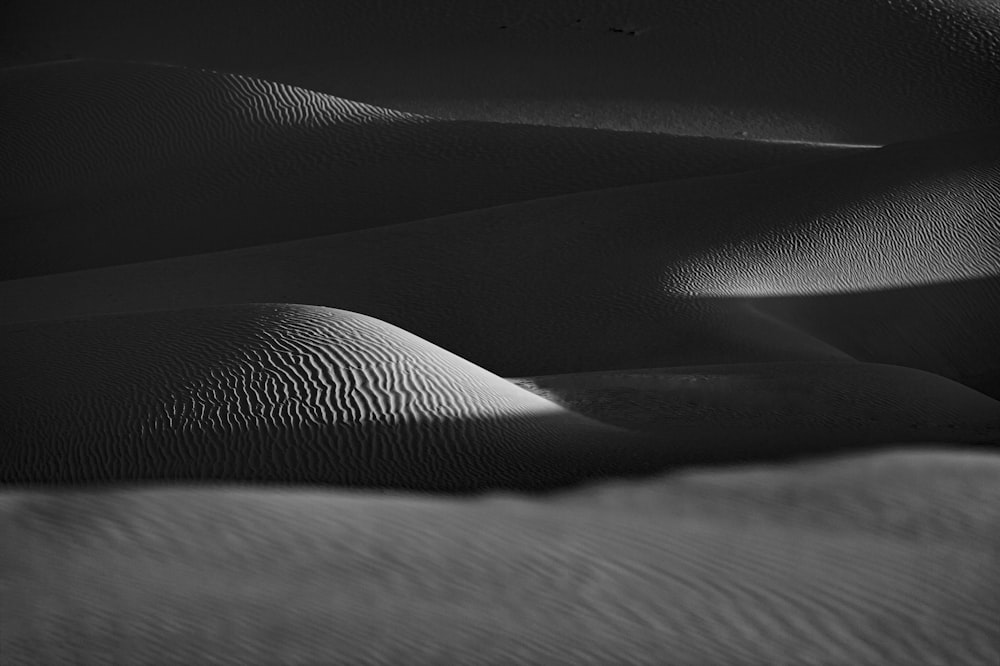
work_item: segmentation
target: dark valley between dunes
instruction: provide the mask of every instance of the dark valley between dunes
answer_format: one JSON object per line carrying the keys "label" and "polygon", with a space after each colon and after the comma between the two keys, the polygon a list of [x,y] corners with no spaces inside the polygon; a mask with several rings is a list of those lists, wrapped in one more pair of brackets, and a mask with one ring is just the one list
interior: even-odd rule
{"label": "dark valley between dunes", "polygon": [[1000,666],[1000,133],[1000,5],[989,0],[679,0],[175,2],[10,1],[0,18],[0,666],[67,664],[323,664]]}

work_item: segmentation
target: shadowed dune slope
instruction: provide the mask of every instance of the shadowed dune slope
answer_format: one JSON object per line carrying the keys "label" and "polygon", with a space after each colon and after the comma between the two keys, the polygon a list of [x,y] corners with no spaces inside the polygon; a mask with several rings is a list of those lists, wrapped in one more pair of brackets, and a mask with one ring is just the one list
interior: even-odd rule
{"label": "shadowed dune slope", "polygon": [[0,494],[2,605],[0,647],[13,662],[181,664],[207,660],[223,664],[403,663],[538,664],[627,663],[695,665],[712,664],[988,664],[1000,657],[1000,547],[995,528],[1000,516],[1000,457],[911,451],[804,466],[679,474],[635,484],[589,488],[579,493],[536,501],[501,496],[463,502],[357,494],[195,488]]}
{"label": "shadowed dune slope", "polygon": [[78,61],[0,70],[0,142],[5,152],[0,169],[0,216],[9,236],[0,253],[0,278],[21,277],[241,247],[402,222],[558,194],[678,178],[735,172],[850,153],[851,149],[822,146],[439,120],[388,110],[298,88],[241,76],[144,64]]}
{"label": "shadowed dune slope", "polygon": [[0,283],[0,305],[10,322],[125,310],[166,309],[244,302],[289,302],[336,306],[384,319],[505,377],[606,369],[775,361],[861,360],[916,367],[962,381],[974,376],[981,385],[1000,373],[994,350],[1000,335],[1000,275],[1000,132],[990,130],[895,145],[849,157],[799,166],[556,197],[416,222],[263,247]]}
{"label": "shadowed dune slope", "polygon": [[496,2],[439,0],[414,4],[411,0],[255,3],[253,7],[234,0],[185,4],[180,12],[176,2],[92,2],[85,5],[65,0],[18,0],[8,3],[0,56],[14,64],[78,56],[163,62],[245,73],[395,108],[467,119],[506,120],[720,135],[746,132],[752,136],[880,143],[1000,123],[1000,5],[990,0],[823,0],[717,1],[689,0],[561,0],[540,4],[534,0]]}
{"label": "shadowed dune slope", "polygon": [[324,308],[278,305],[255,305],[214,309],[101,317],[53,323],[0,327],[0,430],[5,434],[0,461],[0,481],[20,483],[67,483],[161,479],[297,482],[452,491],[498,488],[545,489],[597,476],[652,471],[666,459],[653,455],[652,442],[565,410],[404,331],[365,316]]}
{"label": "shadowed dune slope", "polygon": [[689,441],[739,441],[739,448],[748,460],[766,453],[814,453],[825,448],[835,450],[884,442],[956,441],[1000,444],[1000,403],[959,383],[922,371],[887,364],[842,363],[785,363],[725,365],[609,371],[511,379],[515,384],[587,416],[629,429],[666,434]]}

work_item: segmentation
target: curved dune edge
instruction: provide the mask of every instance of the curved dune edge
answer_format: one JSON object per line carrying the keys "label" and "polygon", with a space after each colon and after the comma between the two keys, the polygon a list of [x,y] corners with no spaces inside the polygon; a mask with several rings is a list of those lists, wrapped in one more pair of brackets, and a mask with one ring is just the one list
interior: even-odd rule
{"label": "curved dune edge", "polygon": [[993,129],[897,145],[838,160],[738,174],[563,196],[410,223],[229,252],[0,283],[0,304],[10,322],[119,311],[173,309],[241,302],[292,302],[341,307],[387,320],[504,377],[631,367],[658,367],[739,362],[857,360],[915,367],[981,387],[1000,375],[993,351],[1000,321],[982,314],[997,309],[1000,235],[1000,135]]}
{"label": "curved dune edge", "polygon": [[847,362],[754,364],[589,373],[505,380],[397,327],[360,314],[322,307],[279,304],[252,305],[113,315],[0,327],[0,370],[7,381],[0,389],[0,429],[6,434],[0,483],[61,484],[184,481],[307,483],[444,492],[480,492],[492,490],[550,490],[599,478],[647,476],[669,467],[810,457],[830,452],[924,441],[1000,444],[1000,403],[943,377],[907,368]]}
{"label": "curved dune edge", "polygon": [[623,370],[509,379],[513,383],[579,413],[619,427],[674,436],[689,441],[738,440],[745,448],[748,460],[770,450],[817,452],[822,441],[837,451],[882,442],[956,441],[1000,444],[1000,402],[958,383],[923,371],[891,365],[839,362],[746,364]]}
{"label": "curved dune edge", "polygon": [[1000,5],[994,0],[768,0],[503,1],[204,3],[177,11],[177,4],[11,0],[0,15],[0,314],[0,664],[540,664],[1000,664],[1000,129]]}
{"label": "curved dune edge", "polygon": [[503,496],[469,502],[286,490],[187,488],[0,495],[0,520],[8,538],[2,552],[4,605],[19,612],[0,615],[2,652],[12,660],[102,662],[118,659],[137,664],[191,663],[210,656],[222,663],[493,663],[568,664],[582,661],[660,663],[666,653],[675,664],[734,663],[990,663],[998,654],[998,546],[1000,457],[973,454],[905,452],[782,469],[684,473],[638,484],[533,501]]}
{"label": "curved dune edge", "polygon": [[755,136],[880,143],[993,124],[1000,120],[995,100],[1000,97],[1000,11],[994,3],[974,0],[873,0],[858,6],[834,0],[774,0],[766,5],[730,0],[708,4],[698,0],[606,2],[602,0],[565,0],[540,7],[532,0],[521,0],[485,5],[438,0],[415,7],[407,0],[339,3],[329,6],[301,3],[246,10],[242,3],[216,2],[178,13],[172,3],[143,3],[141,10],[100,2],[81,7],[63,0],[13,2],[2,53],[9,63],[79,56],[166,62],[246,73],[397,108],[477,119],[498,119],[732,136],[740,132]]}
{"label": "curved dune edge", "polygon": [[36,484],[139,481],[143,480],[297,482],[435,491],[546,490],[593,478],[651,472],[665,467],[672,457],[669,447],[567,411],[395,326],[359,314],[327,308],[271,304],[102,317],[0,327],[0,369],[6,379],[0,391],[0,429],[6,434],[0,482]]}
{"label": "curved dune edge", "polygon": [[0,208],[11,239],[0,254],[1,278],[14,278],[236,248],[391,224],[543,197],[618,186],[757,169],[852,154],[861,149],[836,147],[451,121],[398,112],[282,84],[236,75],[129,62],[74,61],[0,70],[0,141],[6,148],[0,175],[4,203]]}

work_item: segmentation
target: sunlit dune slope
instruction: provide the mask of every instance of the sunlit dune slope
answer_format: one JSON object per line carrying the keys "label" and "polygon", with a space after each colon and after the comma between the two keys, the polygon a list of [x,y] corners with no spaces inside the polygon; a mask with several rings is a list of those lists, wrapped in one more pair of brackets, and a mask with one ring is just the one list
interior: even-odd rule
{"label": "sunlit dune slope", "polygon": [[843,450],[884,442],[956,441],[1000,444],[1000,403],[959,383],[923,371],[891,365],[843,362],[746,364],[623,370],[512,379],[517,385],[595,419],[631,429],[667,434],[690,441],[712,442],[739,441],[741,446],[720,452],[750,460],[779,452],[789,455]]}
{"label": "sunlit dune slope", "polygon": [[771,0],[767,2],[683,0],[577,0],[488,2],[443,0],[415,3],[411,0],[253,3],[225,0],[187,5],[179,12],[175,2],[71,2],[67,0],[12,0],[3,23],[0,56],[12,64],[79,56],[154,61],[245,73],[381,105],[456,118],[519,121],[733,136],[743,131],[751,136],[880,143],[1000,123],[1000,5],[990,0]]}
{"label": "sunlit dune slope", "polygon": [[245,2],[7,0],[0,10],[0,665],[427,665],[1000,666],[1000,0],[376,0]]}
{"label": "sunlit dune slope", "polygon": [[234,75],[134,63],[76,61],[0,70],[0,142],[5,152],[0,169],[0,216],[9,237],[0,254],[0,278],[22,277],[233,248],[366,228],[559,194],[693,176],[733,172],[851,153],[852,149],[836,147],[440,120],[384,109],[281,84]]}
{"label": "sunlit dune slope", "polygon": [[578,194],[296,242],[91,271],[0,283],[0,306],[10,322],[125,310],[162,309],[244,302],[293,302],[340,307],[386,320],[505,377],[605,369],[773,361],[862,360],[915,367],[980,386],[1000,371],[993,351],[1000,336],[998,258],[1000,246],[1000,133],[990,130],[900,144],[839,159],[784,168]]}
{"label": "sunlit dune slope", "polygon": [[652,455],[652,443],[563,409],[398,328],[358,314],[324,308],[282,305],[256,305],[190,311],[114,316],[0,328],[0,432],[4,432],[0,469],[0,482],[63,483],[148,480],[306,482],[448,491],[500,488],[545,489],[597,476],[652,471],[666,459]]}
{"label": "sunlit dune slope", "polygon": [[220,664],[406,663],[533,664],[623,663],[670,664],[988,664],[1000,656],[1000,570],[998,537],[1000,470],[996,456],[925,452],[902,452],[807,466],[685,473],[634,484],[589,488],[573,495],[532,500],[504,496],[462,501],[291,490],[185,488],[0,495],[0,527],[3,531],[0,649],[8,659],[81,663],[183,664],[211,659]]}

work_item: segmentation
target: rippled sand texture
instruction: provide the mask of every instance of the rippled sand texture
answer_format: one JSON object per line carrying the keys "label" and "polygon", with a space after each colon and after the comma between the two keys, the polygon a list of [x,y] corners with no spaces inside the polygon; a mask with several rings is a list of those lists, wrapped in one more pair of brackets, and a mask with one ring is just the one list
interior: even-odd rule
{"label": "rippled sand texture", "polygon": [[848,4],[840,0],[772,0],[765,5],[737,0],[640,0],[472,1],[348,0],[332,3],[291,0],[248,9],[242,0],[225,0],[183,7],[161,0],[137,4],[59,0],[16,0],[3,29],[4,59],[12,64],[81,57],[160,62],[238,73],[300,86],[395,109],[444,117],[721,136],[743,133],[752,137],[864,143],[883,143],[997,123],[1000,75],[995,64],[1000,41],[1000,6],[989,0],[872,0]]}
{"label": "rippled sand texture", "polygon": [[[14,242],[3,247],[2,277],[10,278],[217,250],[359,229],[553,195],[625,185],[748,170],[848,154],[861,148],[761,142],[466,121],[448,121],[376,107],[321,93],[244,76],[138,63],[78,60],[0,70],[0,140],[8,149],[2,172],[10,190],[4,212],[10,217]],[[94,248],[85,254],[77,250],[83,241]],[[31,251],[44,245],[44,255]]]}
{"label": "rippled sand texture", "polygon": [[550,374],[585,370],[756,361],[849,359],[914,366],[986,389],[995,383],[1000,363],[993,351],[1000,334],[1000,271],[1000,132],[990,129],[894,145],[844,158],[722,176],[686,179],[548,198],[406,223],[230,251],[10,281],[0,284],[0,296],[10,321],[44,319],[127,310],[181,308],[244,302],[288,302],[338,307],[384,319],[502,375]]}
{"label": "rippled sand texture", "polygon": [[690,472],[561,497],[530,501],[512,496],[448,501],[307,490],[275,491],[191,488],[8,494],[1,500],[0,525],[15,544],[4,553],[6,626],[0,644],[10,662],[163,664],[212,663],[475,664],[994,664],[997,641],[1000,466],[995,455],[906,452],[850,459],[815,465],[718,472]]}
{"label": "rippled sand texture", "polygon": [[648,470],[656,452],[641,437],[571,412],[395,327],[364,316],[326,308],[264,305],[120,316],[0,328],[6,383],[1,402],[9,407],[2,423],[9,434],[4,482],[77,483],[95,481],[186,480],[308,482],[445,491],[502,488],[543,489],[588,478]]}
{"label": "rippled sand texture", "polygon": [[810,664],[1000,664],[1000,5],[984,0],[883,0],[450,2],[112,3],[14,0],[0,22],[0,649],[0,666],[28,664]]}

